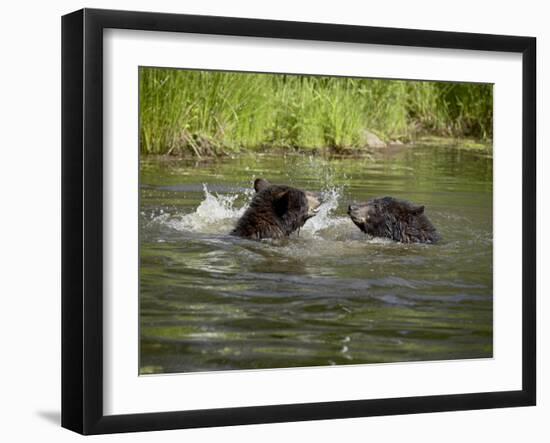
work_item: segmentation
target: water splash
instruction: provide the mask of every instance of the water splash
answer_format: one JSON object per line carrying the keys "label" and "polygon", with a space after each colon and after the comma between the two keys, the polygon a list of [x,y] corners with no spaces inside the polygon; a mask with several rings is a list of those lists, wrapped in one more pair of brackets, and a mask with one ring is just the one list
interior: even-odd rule
{"label": "water splash", "polygon": [[339,227],[346,219],[342,217],[336,217],[333,213],[338,208],[340,199],[342,194],[342,190],[334,187],[321,191],[322,203],[316,215],[307,221],[301,231],[312,236],[316,236],[323,231]]}
{"label": "water splash", "polygon": [[[232,227],[237,219],[243,214],[254,191],[244,191],[243,193],[223,194],[215,194],[210,192],[206,184],[203,185],[204,198],[194,212],[182,215],[172,216],[159,221],[176,230],[207,233],[227,233]],[[246,201],[241,207],[237,207],[236,201],[244,195]]]}

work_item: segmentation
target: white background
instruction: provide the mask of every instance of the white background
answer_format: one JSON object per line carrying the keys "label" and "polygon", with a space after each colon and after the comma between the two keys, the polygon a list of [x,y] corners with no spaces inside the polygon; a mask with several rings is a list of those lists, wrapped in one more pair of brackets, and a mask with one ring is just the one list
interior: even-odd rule
{"label": "white background", "polygon": [[[541,154],[545,132],[544,122],[548,120],[549,92],[542,89],[542,78],[549,75],[550,35],[544,3],[532,1],[484,3],[466,0],[444,4],[439,1],[400,1],[367,3],[348,1],[311,3],[294,1],[260,2],[231,1],[171,2],[158,0],[154,3],[140,0],[101,2],[91,0],[87,3],[63,1],[6,3],[2,9],[0,91],[2,157],[0,163],[2,273],[0,283],[3,306],[0,333],[2,360],[0,379],[1,435],[4,441],[71,441],[83,438],[59,427],[60,389],[60,15],[83,6],[311,21],[538,36],[538,147]],[[550,388],[544,377],[550,368],[548,344],[550,327],[542,322],[549,303],[544,298],[550,283],[547,276],[539,280],[539,407],[476,411],[249,426],[108,436],[97,437],[93,440],[161,441],[274,441],[332,441],[344,438],[378,441],[462,442],[467,439],[474,441],[549,441]],[[546,172],[550,170],[547,156],[539,156],[539,191],[548,196],[548,180],[542,177],[543,161]],[[548,233],[540,232],[539,243],[546,245],[538,273],[549,266]],[[539,209],[539,224],[549,223],[548,201]]]}

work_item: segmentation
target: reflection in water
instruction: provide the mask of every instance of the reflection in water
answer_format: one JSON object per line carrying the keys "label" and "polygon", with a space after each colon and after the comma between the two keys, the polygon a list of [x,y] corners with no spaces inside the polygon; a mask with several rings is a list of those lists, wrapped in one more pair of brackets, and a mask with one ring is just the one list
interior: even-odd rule
{"label": "reflection in water", "polygon": [[[257,155],[197,164],[182,160],[143,160],[141,169],[140,274],[141,373],[284,367],[492,357],[492,158],[460,149],[417,147],[382,153],[374,159],[325,159],[314,157]],[[252,181],[257,177],[323,193],[324,202],[320,212],[288,240],[255,242],[227,235],[252,196]],[[438,245],[404,245],[381,239],[369,239],[356,228],[345,213],[348,203],[386,195],[410,200],[426,206],[426,212],[444,239]]]}

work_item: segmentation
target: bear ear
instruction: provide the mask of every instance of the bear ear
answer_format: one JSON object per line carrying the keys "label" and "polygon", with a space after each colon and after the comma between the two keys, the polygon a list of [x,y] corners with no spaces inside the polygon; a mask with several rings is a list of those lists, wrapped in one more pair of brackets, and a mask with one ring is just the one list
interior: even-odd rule
{"label": "bear ear", "polygon": [[277,194],[274,198],[273,205],[275,212],[278,216],[282,216],[286,213],[288,212],[289,202],[290,201],[289,197],[289,192],[288,190]]}
{"label": "bear ear", "polygon": [[254,188],[256,192],[259,192],[264,189],[268,187],[270,184],[267,180],[260,178],[259,178],[255,180],[254,184]]}
{"label": "bear ear", "polygon": [[424,211],[424,206],[422,205],[418,205],[420,206],[411,206],[410,210],[409,208],[409,213],[411,213],[413,215],[421,215]]}

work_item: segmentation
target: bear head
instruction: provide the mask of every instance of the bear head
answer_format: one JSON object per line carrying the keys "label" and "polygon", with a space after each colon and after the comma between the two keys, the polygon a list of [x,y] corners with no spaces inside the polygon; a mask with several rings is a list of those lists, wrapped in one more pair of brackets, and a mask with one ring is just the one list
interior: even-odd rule
{"label": "bear head", "polygon": [[348,214],[355,225],[364,232],[372,236],[389,238],[396,241],[407,243],[415,242],[430,243],[437,241],[439,237],[435,229],[424,213],[424,206],[419,205],[389,197],[371,199],[367,203],[351,204],[348,208]]}
{"label": "bear head", "polygon": [[248,208],[238,222],[231,234],[243,237],[256,239],[269,238],[281,238],[289,235],[303,226],[308,219],[316,215],[321,204],[321,198],[318,194],[283,185],[275,185],[262,178],[257,178],[254,183],[256,193],[252,199]]}

